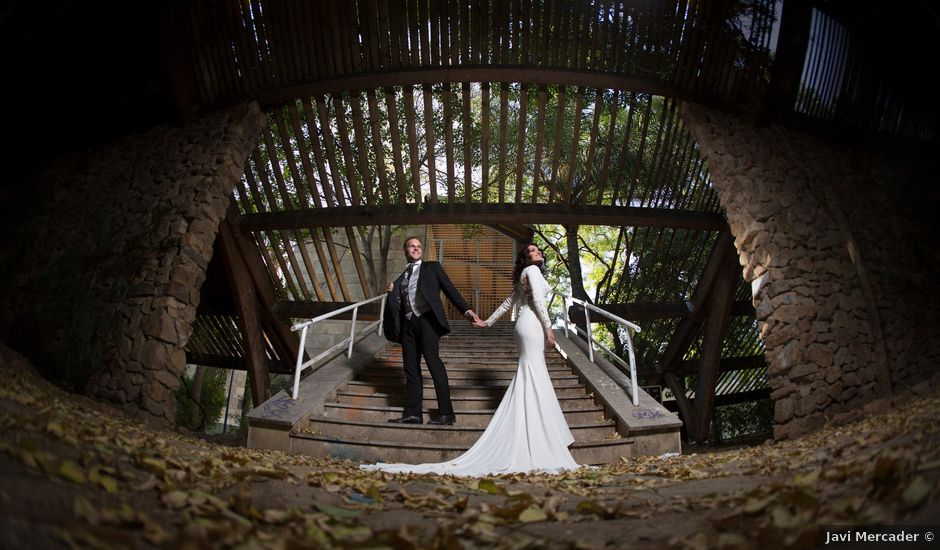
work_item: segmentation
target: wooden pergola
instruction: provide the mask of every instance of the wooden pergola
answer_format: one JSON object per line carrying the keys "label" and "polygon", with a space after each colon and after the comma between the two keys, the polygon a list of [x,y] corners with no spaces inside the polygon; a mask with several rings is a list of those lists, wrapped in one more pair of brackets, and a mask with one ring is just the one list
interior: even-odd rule
{"label": "wooden pergola", "polygon": [[[644,341],[661,344],[639,346],[643,374],[668,385],[692,436],[704,437],[715,404],[769,397],[761,345],[755,331],[748,287],[742,282],[731,236],[697,146],[683,125],[679,105],[684,101],[703,103],[752,118],[842,124],[934,140],[936,112],[923,98],[898,92],[875,97],[865,91],[884,84],[875,71],[844,71],[845,64],[867,66],[864,37],[852,34],[844,2],[757,0],[740,13],[732,1],[532,0],[361,0],[216,2],[197,0],[181,6],[172,19],[184,36],[176,53],[175,92],[189,116],[245,101],[257,101],[268,115],[268,125],[236,191],[236,202],[216,242],[223,268],[209,280],[228,287],[231,303],[204,307],[191,348],[191,361],[250,370],[254,399],[265,397],[267,372],[283,372],[296,354],[297,343],[287,328],[287,317],[313,316],[371,296],[375,289],[363,264],[358,227],[406,224],[488,224],[526,235],[525,224],[604,225],[626,231],[629,247],[651,249],[676,260],[664,266],[635,266],[663,272],[659,288],[626,288],[633,301],[599,306],[644,324]],[[859,100],[834,106],[825,99],[836,93]],[[354,259],[354,281],[341,267],[345,253]],[[847,45],[838,58],[817,45]],[[924,116],[900,116],[897,103]],[[680,283],[671,282],[679,272],[693,275]]]}

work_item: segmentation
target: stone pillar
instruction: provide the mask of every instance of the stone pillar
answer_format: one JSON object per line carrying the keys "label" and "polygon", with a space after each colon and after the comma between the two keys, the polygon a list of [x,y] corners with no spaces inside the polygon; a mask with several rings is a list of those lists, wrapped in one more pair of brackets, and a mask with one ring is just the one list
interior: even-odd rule
{"label": "stone pillar", "polygon": [[174,421],[176,391],[185,365],[185,351],[218,227],[228,208],[247,159],[267,120],[255,103],[211,115],[181,128],[160,127],[113,144],[64,159],[43,174],[36,200],[37,215],[12,228],[18,238],[9,263],[16,274],[0,291],[0,336],[31,358],[48,376],[69,387],[148,414],[159,421]]}
{"label": "stone pillar", "polygon": [[683,114],[686,124],[699,145],[731,227],[745,280],[751,283],[761,338],[765,345],[775,409],[775,437],[788,437],[814,429],[835,416],[850,417],[872,399],[890,394],[894,386],[928,378],[939,355],[938,291],[923,279],[938,264],[936,238],[926,234],[930,214],[916,203],[923,200],[937,204],[936,195],[922,173],[892,159],[826,143],[819,139],[774,127],[757,128],[735,117],[694,105],[685,105]]}

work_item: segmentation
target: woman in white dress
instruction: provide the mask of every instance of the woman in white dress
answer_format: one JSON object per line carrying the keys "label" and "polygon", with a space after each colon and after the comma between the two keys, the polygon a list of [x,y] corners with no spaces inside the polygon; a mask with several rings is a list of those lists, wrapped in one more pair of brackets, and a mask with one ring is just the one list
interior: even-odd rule
{"label": "woman in white dress", "polygon": [[518,255],[514,272],[514,291],[487,320],[475,323],[480,327],[488,327],[514,307],[518,308],[515,331],[519,352],[518,369],[492,419],[481,437],[466,453],[447,462],[412,465],[380,463],[362,466],[363,469],[402,473],[430,473],[461,476],[480,476],[515,473],[542,472],[557,473],[578,468],[567,447],[574,441],[563,415],[548,372],[544,352],[546,344],[554,347],[555,341],[544,298],[549,290],[543,275],[544,258],[540,248],[530,243]]}

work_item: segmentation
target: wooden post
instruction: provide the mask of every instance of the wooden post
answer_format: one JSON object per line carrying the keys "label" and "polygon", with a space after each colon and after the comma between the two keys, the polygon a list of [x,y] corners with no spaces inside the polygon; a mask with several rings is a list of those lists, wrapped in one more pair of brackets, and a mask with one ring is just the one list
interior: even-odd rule
{"label": "wooden post", "polygon": [[268,362],[265,351],[264,339],[257,295],[243,258],[236,244],[228,222],[222,222],[219,234],[219,248],[232,291],[242,335],[246,366],[248,373],[253,404],[260,404],[267,400],[271,393],[268,372]]}
{"label": "wooden post", "polygon": [[706,322],[700,363],[697,376],[693,415],[693,420],[689,426],[691,435],[698,441],[703,442],[708,439],[714,406],[716,385],[719,372],[722,346],[730,320],[734,295],[740,276],[735,254],[726,254],[722,264],[721,272],[711,293],[708,306],[708,318]]}

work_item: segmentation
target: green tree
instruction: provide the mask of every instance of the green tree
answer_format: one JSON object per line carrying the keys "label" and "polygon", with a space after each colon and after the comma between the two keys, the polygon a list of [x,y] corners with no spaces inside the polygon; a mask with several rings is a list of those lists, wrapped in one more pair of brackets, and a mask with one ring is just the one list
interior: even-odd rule
{"label": "green tree", "polygon": [[176,424],[193,430],[206,431],[214,425],[222,414],[227,397],[225,392],[229,373],[227,369],[205,368],[205,372],[202,378],[201,386],[198,393],[199,398],[198,402],[194,400],[191,394],[192,385],[195,380],[187,374],[183,374],[182,378],[183,382],[176,393],[176,401],[177,405],[176,418]]}

